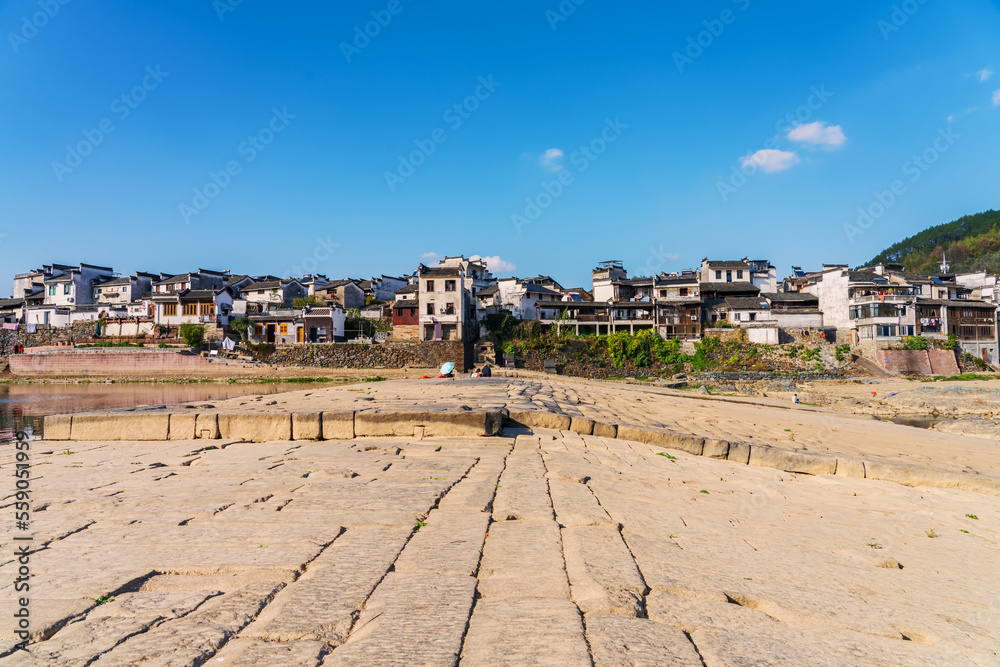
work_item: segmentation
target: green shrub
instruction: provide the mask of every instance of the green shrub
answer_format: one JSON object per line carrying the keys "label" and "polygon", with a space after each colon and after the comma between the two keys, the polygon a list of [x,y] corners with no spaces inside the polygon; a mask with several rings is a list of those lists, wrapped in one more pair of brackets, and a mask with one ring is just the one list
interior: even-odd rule
{"label": "green shrub", "polygon": [[230,321],[230,328],[240,336],[244,340],[248,340],[249,331],[253,328],[253,322],[248,316],[241,316]]}
{"label": "green shrub", "polygon": [[902,338],[901,345],[901,349],[906,350],[925,350],[929,349],[929,343],[928,339],[922,336],[906,336]]}
{"label": "green shrub", "polygon": [[189,347],[195,347],[200,346],[204,339],[206,329],[205,326],[191,323],[184,323],[180,325],[179,333],[181,337]]}

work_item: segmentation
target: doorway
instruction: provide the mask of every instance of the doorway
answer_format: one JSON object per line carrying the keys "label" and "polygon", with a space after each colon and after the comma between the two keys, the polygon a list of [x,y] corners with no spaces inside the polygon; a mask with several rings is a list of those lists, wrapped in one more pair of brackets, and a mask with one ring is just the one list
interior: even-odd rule
{"label": "doorway", "polygon": [[275,335],[276,330],[276,326],[273,322],[266,325],[266,337],[265,339],[267,343],[274,343],[276,338]]}

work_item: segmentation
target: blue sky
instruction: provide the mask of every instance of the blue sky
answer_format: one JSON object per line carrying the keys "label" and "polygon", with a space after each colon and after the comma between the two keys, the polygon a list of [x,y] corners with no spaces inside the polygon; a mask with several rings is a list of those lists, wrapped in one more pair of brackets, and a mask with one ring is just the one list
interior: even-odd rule
{"label": "blue sky", "polygon": [[587,285],[597,261],[620,258],[632,274],[693,268],[704,256],[768,258],[787,276],[791,264],[864,263],[887,245],[929,226],[995,207],[1000,181],[1000,2],[842,2],[838,6],[744,0],[678,3],[582,0],[488,3],[369,0],[346,3],[179,0],[168,3],[114,3],[97,0],[0,0],[0,137],[0,268],[5,276],[48,262],[112,264],[119,271],[183,272],[199,267],[274,274],[315,271],[334,277],[403,273],[436,254],[490,256],[500,275],[549,273],[566,285]]}

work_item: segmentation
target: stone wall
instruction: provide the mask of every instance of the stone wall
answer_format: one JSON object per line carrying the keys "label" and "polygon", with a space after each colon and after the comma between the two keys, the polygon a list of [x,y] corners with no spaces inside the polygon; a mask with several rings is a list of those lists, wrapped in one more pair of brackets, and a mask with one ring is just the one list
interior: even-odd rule
{"label": "stone wall", "polygon": [[138,350],[89,349],[83,350],[48,351],[15,355],[9,358],[11,372],[16,375],[33,376],[58,375],[110,376],[123,375],[174,375],[207,370],[209,361],[199,356],[181,354],[175,351],[157,350]]}
{"label": "stone wall", "polygon": [[435,369],[447,362],[454,363],[457,371],[464,372],[472,367],[472,346],[459,341],[444,341],[440,342],[389,342],[372,345],[345,343],[280,345],[266,361],[270,364],[282,366],[300,366],[330,368],[401,368],[406,367]]}

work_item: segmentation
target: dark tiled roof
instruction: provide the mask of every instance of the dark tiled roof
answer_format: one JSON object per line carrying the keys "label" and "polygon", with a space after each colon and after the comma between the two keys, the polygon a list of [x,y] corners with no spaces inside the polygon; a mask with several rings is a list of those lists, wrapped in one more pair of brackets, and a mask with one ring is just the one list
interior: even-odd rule
{"label": "dark tiled roof", "polygon": [[191,274],[181,274],[159,281],[154,281],[152,285],[163,285],[181,283],[190,281]]}
{"label": "dark tiled roof", "polygon": [[273,281],[253,283],[243,287],[241,290],[245,292],[255,291],[259,290],[276,289],[280,288],[283,284],[287,284],[289,281],[276,280],[278,281]]}
{"label": "dark tiled roof", "polygon": [[848,271],[849,282],[864,282],[887,281],[887,278],[869,270],[861,270],[857,271]]}
{"label": "dark tiled roof", "polygon": [[19,307],[24,304],[24,299],[12,298],[14,299],[0,299],[0,308],[10,308]]}
{"label": "dark tiled roof", "polygon": [[132,278],[126,277],[122,277],[104,282],[97,285],[101,287],[108,286],[122,286],[131,285]]}
{"label": "dark tiled roof", "polygon": [[214,300],[215,297],[219,292],[215,290],[186,290],[177,294],[181,300]]}
{"label": "dark tiled roof", "polygon": [[245,275],[239,275],[237,276],[233,276],[229,277],[226,283],[227,286],[234,286],[238,283],[246,279],[249,279],[249,276]]}
{"label": "dark tiled roof", "polygon": [[796,292],[780,293],[764,293],[762,292],[760,296],[768,299],[773,302],[786,303],[791,303],[818,302],[818,297],[812,294]]}
{"label": "dark tiled roof", "polygon": [[656,280],[656,285],[687,284],[698,283],[700,278],[696,275],[693,274],[688,276],[659,276]]}
{"label": "dark tiled roof", "polygon": [[770,305],[768,304],[767,300],[761,297],[756,298],[744,297],[726,297],[724,301],[727,306],[732,309],[743,310],[765,310],[770,309]]}
{"label": "dark tiled roof", "polygon": [[748,262],[741,260],[735,261],[708,261],[708,267],[715,269],[749,269],[750,267]]}
{"label": "dark tiled roof", "polygon": [[338,280],[332,281],[328,284],[323,286],[321,290],[325,291],[339,288],[349,284],[353,284],[357,286],[356,282],[352,280],[347,279],[345,280]]}
{"label": "dark tiled roof", "polygon": [[458,277],[460,270],[458,267],[450,268],[437,267],[433,268],[425,267],[420,271],[420,275],[426,277]]}
{"label": "dark tiled roof", "polygon": [[401,300],[394,303],[392,307],[403,308],[412,308],[419,307],[419,300]]}
{"label": "dark tiled roof", "polygon": [[710,283],[706,282],[701,284],[700,288],[702,292],[714,293],[730,293],[747,292],[756,294],[759,293],[759,288],[748,282],[726,282]]}
{"label": "dark tiled roof", "polygon": [[396,291],[396,294],[402,294],[419,293],[419,285],[415,284],[409,284],[404,287]]}
{"label": "dark tiled roof", "polygon": [[560,293],[551,289],[544,287],[544,286],[532,283],[526,283],[524,285],[528,293],[546,294],[559,295]]}
{"label": "dark tiled roof", "polygon": [[983,308],[996,309],[996,304],[977,300],[951,299],[946,300],[936,299],[922,299],[918,298],[915,305],[931,305],[957,307]]}
{"label": "dark tiled roof", "polygon": [[476,296],[479,297],[492,296],[498,293],[499,289],[498,286],[494,284],[482,289],[477,292]]}

